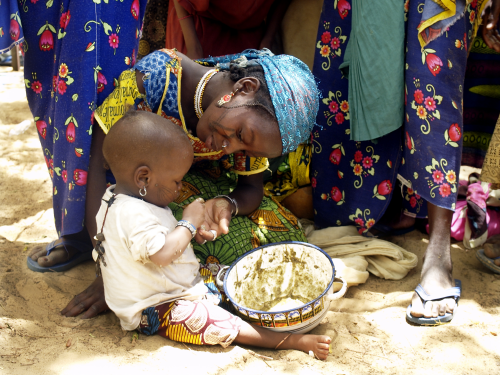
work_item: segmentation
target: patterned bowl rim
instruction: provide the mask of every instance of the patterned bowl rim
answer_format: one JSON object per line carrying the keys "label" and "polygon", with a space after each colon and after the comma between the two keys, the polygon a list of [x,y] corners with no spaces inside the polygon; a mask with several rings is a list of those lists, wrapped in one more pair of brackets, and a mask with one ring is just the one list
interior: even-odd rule
{"label": "patterned bowl rim", "polygon": [[[244,254],[237,259],[230,267],[226,272],[224,278],[224,284],[223,282],[224,291],[228,299],[236,306],[249,312],[260,314],[275,315],[280,314],[284,314],[299,310],[307,306],[312,305],[317,301],[321,299],[330,289],[334,281],[336,272],[334,264],[330,256],[322,249],[312,244],[298,241],[284,241],[282,242],[270,243],[256,248]],[[227,280],[228,276],[233,268],[237,263],[247,256],[255,252],[271,246],[283,245],[286,244],[296,244],[304,246],[310,247],[321,252],[329,261],[332,268],[332,276],[330,281],[328,285],[324,291],[316,298],[307,303],[291,309],[287,310],[270,312],[268,311],[255,310],[242,306],[234,301],[232,297],[228,292],[227,287]]]}

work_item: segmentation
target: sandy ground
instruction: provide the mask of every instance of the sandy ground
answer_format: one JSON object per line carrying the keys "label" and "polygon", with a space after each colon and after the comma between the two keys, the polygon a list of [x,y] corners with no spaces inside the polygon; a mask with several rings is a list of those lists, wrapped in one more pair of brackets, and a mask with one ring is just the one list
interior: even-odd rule
{"label": "sandy ground", "polygon": [[[411,326],[405,322],[405,314],[413,289],[419,283],[420,265],[401,281],[384,280],[371,276],[366,284],[350,288],[345,297],[334,305],[324,320],[312,333],[329,334],[333,338],[332,352],[324,363],[300,352],[264,350],[234,346],[224,349],[220,347],[199,347],[177,343],[158,337],[148,337],[122,331],[117,318],[110,312],[89,320],[60,317],[59,312],[73,296],[84,289],[94,279],[94,264],[89,262],[67,272],[38,274],[30,271],[26,265],[26,253],[37,243],[45,244],[56,238],[51,206],[51,185],[33,122],[21,135],[9,134],[19,130],[22,120],[32,120],[25,97],[22,74],[10,72],[10,68],[0,68],[0,357],[0,374],[73,374],[156,373],[221,374],[257,373],[316,374],[400,374],[500,374],[500,277],[492,274],[477,261],[473,251],[466,251],[461,243],[452,243],[455,277],[462,280],[463,290],[459,310],[451,324],[428,328]],[[428,236],[415,231],[405,236],[391,238],[395,243],[417,254],[420,261],[428,241]],[[270,360],[255,355],[251,351],[274,359]]]}

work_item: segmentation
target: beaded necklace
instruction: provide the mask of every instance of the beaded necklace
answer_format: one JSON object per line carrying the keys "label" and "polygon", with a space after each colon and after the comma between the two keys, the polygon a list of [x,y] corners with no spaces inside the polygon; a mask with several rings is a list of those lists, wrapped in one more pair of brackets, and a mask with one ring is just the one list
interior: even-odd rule
{"label": "beaded necklace", "polygon": [[196,115],[199,119],[203,115],[202,100],[205,88],[207,84],[212,77],[220,71],[217,69],[213,69],[206,72],[198,83],[196,89],[194,99],[194,107]]}

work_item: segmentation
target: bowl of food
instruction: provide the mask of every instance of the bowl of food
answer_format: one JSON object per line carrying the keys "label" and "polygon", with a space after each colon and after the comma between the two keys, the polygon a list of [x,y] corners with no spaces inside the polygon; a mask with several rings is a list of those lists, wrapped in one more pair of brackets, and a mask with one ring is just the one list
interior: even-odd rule
{"label": "bowl of food", "polygon": [[[317,326],[328,311],[332,301],[342,297],[348,288],[344,280],[338,278],[339,282],[335,282],[335,268],[332,260],[322,249],[311,244],[300,242],[288,241],[277,243],[267,244],[244,254],[230,268],[220,271],[225,272],[223,285],[225,294],[232,305],[235,313],[247,322],[277,331],[300,333],[305,333]],[[334,293],[334,289],[341,289]]]}

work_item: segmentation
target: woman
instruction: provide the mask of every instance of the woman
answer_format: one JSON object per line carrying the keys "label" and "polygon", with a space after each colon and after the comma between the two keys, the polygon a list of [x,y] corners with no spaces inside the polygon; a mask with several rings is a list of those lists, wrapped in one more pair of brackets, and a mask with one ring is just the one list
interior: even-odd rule
{"label": "woman", "polygon": [[[123,72],[119,79],[115,90],[95,113],[95,118],[99,126],[94,127],[93,149],[89,177],[89,197],[99,197],[106,188],[102,154],[98,154],[105,133],[133,104],[139,110],[153,111],[182,127],[190,137],[195,153],[195,165],[185,178],[178,199],[171,207],[175,215],[181,215],[181,206],[201,196],[206,200],[207,213],[204,227],[196,237],[195,251],[202,262],[229,264],[246,251],[265,243],[287,240],[306,240],[295,217],[282,207],[263,195],[263,171],[268,168],[267,157],[276,157],[296,149],[301,141],[308,139],[318,107],[318,96],[315,82],[307,66],[296,58],[284,55],[274,56],[267,51],[247,51],[243,54],[208,60],[198,63],[192,61],[182,54],[171,50],[161,50],[147,56],[131,70]],[[98,278],[87,290],[74,298],[61,313],[67,316],[74,316],[86,310],[82,318],[88,318],[107,308],[103,298],[102,279]],[[210,67],[218,63],[216,70]]]}
{"label": "woman", "polygon": [[[387,1],[374,3],[341,0],[325,1],[319,30],[314,72],[320,79],[324,98],[317,119],[319,125],[313,132],[316,147],[312,165],[316,225],[322,226],[356,224],[361,234],[370,230],[386,211],[398,178],[404,186],[403,194],[407,215],[399,226],[407,226],[412,216],[429,217],[430,237],[422,268],[421,287],[436,300],[426,298],[425,293],[415,293],[407,314],[408,320],[418,324],[434,324],[451,320],[458,293],[453,279],[450,247],[450,224],[456,200],[457,180],[461,159],[463,86],[468,48],[477,29],[479,18],[486,1],[458,1],[445,11],[442,2],[429,0]],[[343,79],[343,74],[349,76],[349,81]],[[496,30],[497,14],[494,22]]]}
{"label": "woman", "polygon": [[[27,98],[39,136],[43,152],[53,185],[53,205],[56,230],[60,238],[43,248],[35,248],[32,255],[35,261],[28,261],[28,265],[35,271],[44,272],[49,270],[64,271],[83,261],[90,259],[91,244],[86,223],[95,226],[95,215],[85,217],[85,212],[93,212],[86,201],[89,163],[91,153],[93,112],[114,89],[113,82],[123,70],[134,64],[146,1],[132,0],[90,3],[64,0],[43,2],[39,1],[24,2],[18,9],[19,1],[0,2],[0,53],[16,44],[20,44],[24,55],[24,74]],[[57,250],[48,256],[44,256],[53,250]]]}

